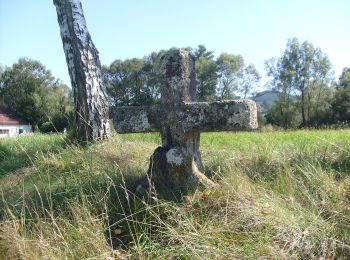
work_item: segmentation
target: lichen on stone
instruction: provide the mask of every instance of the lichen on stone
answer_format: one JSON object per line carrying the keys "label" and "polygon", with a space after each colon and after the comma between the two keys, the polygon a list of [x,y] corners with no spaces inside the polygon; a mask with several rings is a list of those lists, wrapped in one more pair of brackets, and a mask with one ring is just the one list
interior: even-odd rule
{"label": "lichen on stone", "polygon": [[167,161],[168,163],[177,165],[181,165],[183,161],[183,157],[181,151],[177,148],[171,148],[166,154]]}

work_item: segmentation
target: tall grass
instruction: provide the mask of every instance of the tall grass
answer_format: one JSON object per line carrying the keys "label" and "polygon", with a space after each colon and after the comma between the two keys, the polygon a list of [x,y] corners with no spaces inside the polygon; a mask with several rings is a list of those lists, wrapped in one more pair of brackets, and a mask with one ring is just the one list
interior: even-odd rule
{"label": "tall grass", "polygon": [[17,138],[0,138],[0,178],[8,173],[22,168],[26,166],[30,166],[34,165],[34,162],[38,153],[48,153],[57,152],[63,148],[64,140],[64,136],[55,134],[49,135],[34,134],[36,135],[27,135],[21,136]]}
{"label": "tall grass", "polygon": [[[259,258],[286,259],[350,259],[350,130],[305,131],[253,133],[213,133],[201,135],[201,150],[207,174],[221,186],[210,190],[199,188],[192,194],[188,194],[179,200],[166,200],[155,192],[145,199],[135,193],[135,188],[147,171],[149,157],[160,141],[157,134],[137,135],[115,135],[110,141],[85,147],[69,146],[58,138],[52,140],[52,146],[38,145],[45,136],[33,136],[27,141],[12,139],[6,141],[6,146],[22,144],[20,150],[28,157],[21,167],[31,166],[26,174],[17,174],[20,168],[4,171],[0,180],[0,191],[2,195],[0,217],[0,258],[9,259],[118,259],[122,258],[143,259],[175,259],[215,259],[242,258],[255,259]],[[14,159],[14,155],[2,160],[3,165]],[[0,147],[5,146],[1,139]]]}

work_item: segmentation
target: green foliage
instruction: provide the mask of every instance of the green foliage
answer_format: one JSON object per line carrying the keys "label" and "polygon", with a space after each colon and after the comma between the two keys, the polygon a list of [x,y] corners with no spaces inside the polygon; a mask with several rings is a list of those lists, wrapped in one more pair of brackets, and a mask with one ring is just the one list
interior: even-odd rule
{"label": "green foliage", "polygon": [[157,52],[154,52],[144,58],[145,66],[144,65],[144,70],[147,76],[147,86],[149,95],[152,99],[154,103],[158,103],[159,102],[160,94],[160,87],[162,83],[162,80],[160,72],[160,61],[162,56],[164,55],[165,51],[161,51]]}
{"label": "green foliage", "polygon": [[214,51],[208,51],[205,46],[206,45],[198,45],[197,49],[194,50],[193,53],[195,60],[197,60],[202,57],[203,58],[209,59],[213,59],[214,57]]}
{"label": "green foliage", "polygon": [[243,69],[244,65],[244,61],[242,56],[238,55],[234,55],[225,53],[222,53],[218,58],[216,62],[217,63],[218,77],[219,75],[218,97],[221,99],[231,99],[235,97],[235,93],[238,91],[238,87],[237,80],[239,78],[239,74]]}
{"label": "green foliage", "polygon": [[336,93],[332,102],[333,117],[335,122],[350,122],[350,88],[346,87],[343,87],[338,89]]}
{"label": "green foliage", "polygon": [[306,95],[305,102],[305,112],[308,119],[308,125],[315,126],[328,125],[332,123],[333,117],[332,103],[334,99],[334,96],[336,92],[336,89],[332,87],[326,87],[319,85],[313,84],[306,92],[305,97]]}
{"label": "green foliage", "polygon": [[[155,193],[143,200],[133,193],[141,177],[145,175],[149,162],[149,156],[160,141],[159,135],[151,134],[116,135],[109,141],[82,148],[68,145],[53,152],[30,148],[46,135],[33,135],[22,144],[22,151],[32,150],[26,154],[32,159],[31,168],[24,174],[7,173],[0,181],[1,200],[0,205],[0,253],[6,259],[38,259],[42,258],[57,259],[100,259],[128,257],[132,259],[219,259],[234,258],[257,259],[261,258],[280,259],[349,259],[350,235],[348,197],[350,189],[350,134],[349,130],[327,131],[303,131],[251,133],[208,133],[201,136],[202,157],[209,175],[220,184],[219,188],[208,190],[199,189],[191,196],[183,197],[181,201],[168,201]],[[24,139],[8,139],[6,147]]]}
{"label": "green foliage", "polygon": [[300,121],[297,116],[297,114],[298,116],[296,103],[294,102],[288,94],[284,93],[279,93],[278,95],[278,99],[267,113],[265,116],[268,123],[276,125],[285,128],[294,128],[298,126]]}
{"label": "green foliage", "polygon": [[159,97],[159,87],[160,83],[159,66],[160,59],[159,54],[153,53],[144,59],[132,58],[134,59],[128,59],[124,61],[118,60],[114,61],[108,68],[103,68],[104,80],[108,91],[115,105],[142,105],[155,103]]}
{"label": "green foliage", "polygon": [[[199,45],[197,49],[193,50],[186,48],[193,53],[196,62],[195,64],[197,87],[197,101],[207,101],[231,98],[237,95],[247,96],[253,92],[260,80],[260,76],[253,65],[245,66],[243,58],[239,55],[234,55],[225,53],[221,54],[219,58],[215,59],[212,51],[207,50],[204,45]],[[160,93],[160,89],[162,85],[162,76],[160,72],[160,67],[161,57],[166,53],[165,49],[146,56],[142,59],[136,58],[124,60],[116,60],[109,66],[103,66],[103,78],[109,94],[112,99],[112,106],[127,105],[143,105],[159,103]]]}
{"label": "green foliage", "polygon": [[246,98],[255,91],[259,82],[261,78],[261,77],[257,70],[253,64],[251,64],[245,67],[244,66],[238,85],[239,85],[238,89],[243,98]]}
{"label": "green foliage", "polygon": [[[329,122],[330,97],[328,95],[332,91],[327,89],[331,86],[332,78],[331,64],[327,56],[319,48],[315,48],[311,43],[307,42],[299,43],[298,39],[295,38],[288,40],[286,49],[282,55],[278,60],[274,59],[269,60],[264,64],[268,75],[273,78],[269,83],[271,87],[282,93],[278,106],[283,102],[284,110],[280,110],[281,114],[280,118],[274,118],[284,127],[288,127],[290,120],[290,111],[294,109],[290,108],[296,106],[300,112],[301,116],[301,121],[300,126],[313,126],[325,121]],[[299,99],[299,103],[294,103],[292,99],[292,94],[298,95]],[[325,111],[320,111],[320,105],[325,105]],[[323,118],[320,118],[321,112]]]}
{"label": "green foliage", "polygon": [[55,117],[65,116],[68,111],[72,109],[70,93],[70,89],[66,86],[58,83],[56,79],[52,76],[51,72],[44,67],[40,62],[21,57],[18,62],[14,64],[3,72],[1,79],[0,92],[1,99],[4,105],[15,111],[35,127],[42,124],[42,123]]}
{"label": "green foliage", "polygon": [[197,85],[197,97],[198,101],[210,101],[215,99],[217,83],[218,79],[216,61],[215,63],[213,52],[211,51],[207,51],[204,45],[199,45],[198,48],[194,52],[195,59],[196,61],[195,65]]}
{"label": "green foliage", "polygon": [[346,68],[348,67],[344,68],[340,77],[339,78],[339,83],[338,85],[346,88],[350,88],[350,68]]}
{"label": "green foliage", "polygon": [[214,58],[213,51],[208,51],[204,45],[199,45],[197,49],[194,52],[194,56],[196,60],[196,72],[197,78],[198,100],[201,101],[208,101],[218,99],[229,99],[234,98],[237,94],[245,98],[253,92],[257,86],[261,78],[256,68],[252,64],[245,66],[243,58],[239,55],[235,55],[223,53],[215,60]]}
{"label": "green foliage", "polygon": [[17,63],[3,73],[1,91],[1,95],[3,98],[6,105],[17,112],[32,124],[37,125],[43,116],[43,111],[40,109],[43,105],[43,100],[42,98],[45,87],[53,83],[54,79],[49,71],[46,70],[44,66],[37,61],[33,61],[22,57]]}
{"label": "green foliage", "polygon": [[[5,70],[5,68],[0,65],[0,90],[2,89],[3,83],[3,74]],[[4,106],[4,97],[0,96],[0,106]]]}
{"label": "green foliage", "polygon": [[42,123],[40,127],[40,131],[43,133],[47,133],[54,132],[56,131],[54,125],[50,122],[46,122]]}

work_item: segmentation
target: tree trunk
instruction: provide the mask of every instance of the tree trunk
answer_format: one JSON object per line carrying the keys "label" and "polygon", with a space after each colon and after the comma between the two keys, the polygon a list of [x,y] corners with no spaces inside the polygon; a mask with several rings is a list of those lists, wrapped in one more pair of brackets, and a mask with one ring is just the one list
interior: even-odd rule
{"label": "tree trunk", "polygon": [[305,127],[306,125],[305,109],[305,94],[303,90],[301,93],[301,104],[302,120],[302,125],[300,126]]}
{"label": "tree trunk", "polygon": [[311,104],[312,100],[311,102],[312,98],[310,92],[309,90],[306,95],[307,95],[307,104],[304,105],[308,107],[306,108],[307,112],[307,117],[308,125],[310,125],[311,111]]}
{"label": "tree trunk", "polygon": [[88,32],[80,0],[53,0],[56,7],[62,40],[70,77],[74,96],[75,110],[75,136],[79,141],[84,142],[99,139],[107,139],[110,133],[108,100],[106,90],[101,77],[101,66],[97,50],[94,45]]}

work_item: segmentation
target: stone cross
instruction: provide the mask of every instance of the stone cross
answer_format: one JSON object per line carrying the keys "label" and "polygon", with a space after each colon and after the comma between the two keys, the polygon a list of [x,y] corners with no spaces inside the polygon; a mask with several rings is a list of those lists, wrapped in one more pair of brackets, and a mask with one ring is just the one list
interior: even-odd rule
{"label": "stone cross", "polygon": [[151,157],[148,174],[154,185],[169,188],[191,188],[200,183],[206,185],[214,184],[200,172],[203,170],[199,148],[200,138],[200,132],[243,130],[257,128],[257,115],[255,102],[248,100],[234,100],[210,102],[196,102],[196,89],[194,63],[194,58],[188,51],[182,49],[168,52],[161,60],[161,72],[164,80],[161,90],[161,105],[145,106],[132,106],[118,107],[114,117],[115,128],[120,133],[155,132],[161,132],[162,146],[157,148]]}

